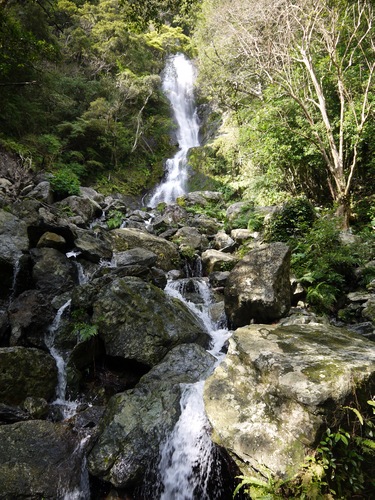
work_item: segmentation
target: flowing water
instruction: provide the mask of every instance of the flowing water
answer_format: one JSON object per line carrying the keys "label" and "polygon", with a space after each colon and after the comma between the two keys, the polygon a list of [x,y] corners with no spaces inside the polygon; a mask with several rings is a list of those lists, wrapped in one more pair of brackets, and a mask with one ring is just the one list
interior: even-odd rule
{"label": "flowing water", "polygon": [[52,404],[60,408],[63,418],[68,418],[76,412],[78,402],[66,400],[67,373],[66,372],[66,362],[61,352],[55,347],[55,340],[56,334],[60,325],[61,319],[66,309],[70,307],[71,300],[69,300],[61,306],[57,312],[53,322],[48,331],[45,338],[45,342],[51,354],[55,360],[58,372],[58,383],[56,389],[56,398]]}
{"label": "flowing water", "polygon": [[[196,384],[184,384],[180,405],[181,409],[181,415],[173,431],[162,447],[160,454],[159,473],[160,480],[161,500],[210,500],[221,497],[220,486],[220,475],[217,470],[217,462],[214,447],[210,437],[210,426],[205,413],[203,398],[204,380],[200,380]],[[165,290],[168,294],[183,301],[189,308],[201,321],[212,338],[209,352],[219,361],[223,357],[222,348],[230,334],[226,328],[218,328],[218,323],[213,320],[209,312],[213,301],[211,292],[206,280],[201,278],[191,278],[170,282]],[[212,478],[215,474],[216,492],[212,491]],[[193,294],[196,298],[193,302],[185,297]]]}
{"label": "flowing water", "polygon": [[162,87],[171,104],[177,127],[176,133],[179,149],[173,158],[167,160],[166,165],[165,178],[156,188],[148,203],[151,207],[155,207],[160,202],[170,203],[174,202],[176,198],[186,192],[186,184],[188,176],[188,168],[187,155],[190,148],[199,146],[199,124],[194,99],[193,88],[195,76],[194,68],[191,62],[182,54],[178,54],[170,57],[165,68]]}

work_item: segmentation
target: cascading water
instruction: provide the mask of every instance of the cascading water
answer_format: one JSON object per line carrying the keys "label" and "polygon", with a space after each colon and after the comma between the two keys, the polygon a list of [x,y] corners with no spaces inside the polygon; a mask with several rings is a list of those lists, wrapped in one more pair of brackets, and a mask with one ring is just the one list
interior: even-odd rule
{"label": "cascading water", "polygon": [[45,342],[51,354],[55,360],[58,372],[58,383],[56,389],[56,399],[52,404],[59,407],[61,410],[63,418],[67,418],[71,416],[75,413],[77,406],[77,402],[67,400],[65,395],[67,382],[66,363],[62,355],[55,346],[55,337],[59,327],[61,319],[65,310],[70,307],[71,300],[69,300],[61,306],[57,312],[53,322],[50,327],[45,338]]}
{"label": "cascading water", "polygon": [[170,203],[174,202],[176,198],[186,192],[186,184],[188,173],[187,155],[190,148],[199,146],[199,126],[197,114],[194,101],[193,88],[195,74],[193,64],[182,54],[178,54],[170,57],[165,68],[162,89],[170,101],[175,119],[177,124],[177,138],[179,149],[175,156],[171,159],[167,159],[165,178],[157,187],[148,203],[151,207],[155,207],[160,202]]}
{"label": "cascading water", "polygon": [[[161,500],[191,500],[195,499],[204,500],[209,500],[222,498],[220,492],[220,473],[212,470],[216,467],[216,459],[213,446],[209,432],[210,426],[205,413],[203,399],[204,379],[196,383],[184,385],[180,404],[181,408],[181,415],[173,431],[162,447],[160,455],[159,471],[160,483],[159,487]],[[169,283],[165,289],[168,294],[183,301],[190,309],[201,320],[211,337],[211,348],[209,352],[219,360],[224,356],[221,351],[224,344],[230,335],[227,329],[218,327],[209,314],[209,309],[212,302],[212,298],[208,284],[203,278],[190,278],[186,280],[177,280]],[[199,295],[201,304],[196,304],[184,298],[186,286],[194,287],[194,293]],[[216,492],[212,492],[212,474],[216,472],[215,482]]]}

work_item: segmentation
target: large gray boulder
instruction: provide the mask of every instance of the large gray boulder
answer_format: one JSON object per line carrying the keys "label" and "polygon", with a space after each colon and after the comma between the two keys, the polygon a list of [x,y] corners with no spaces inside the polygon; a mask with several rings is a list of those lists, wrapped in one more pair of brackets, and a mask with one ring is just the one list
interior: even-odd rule
{"label": "large gray boulder", "polygon": [[75,248],[80,252],[80,256],[91,262],[98,263],[102,260],[110,261],[113,254],[110,242],[103,231],[96,232],[80,229],[76,229],[77,237],[74,241]]}
{"label": "large gray boulder", "polygon": [[55,204],[58,210],[65,211],[65,213],[70,214],[74,217],[81,217],[85,224],[86,224],[93,220],[97,216],[101,214],[102,210],[99,204],[90,197],[74,196],[70,196]]}
{"label": "large gray boulder", "polygon": [[10,305],[8,311],[9,320],[11,328],[10,346],[21,345],[35,347],[44,347],[44,334],[47,328],[51,323],[53,319],[53,311],[50,303],[41,292],[34,290],[27,290],[18,296]]}
{"label": "large gray boulder", "polygon": [[0,348],[0,402],[11,405],[19,405],[28,397],[37,397],[50,400],[54,397],[57,381],[57,370],[55,361],[51,355],[35,348],[18,347]]}
{"label": "large gray boulder", "polygon": [[140,482],[144,478],[145,474],[158,461],[160,446],[173,429],[181,413],[180,405],[181,389],[180,383],[195,383],[213,367],[215,359],[201,347],[193,344],[178,346],[168,353],[162,362],[156,366],[142,378],[136,388],[114,396],[110,401],[109,406],[101,425],[101,433],[88,458],[88,462],[90,473],[112,483],[115,487],[127,487]]}
{"label": "large gray boulder", "polygon": [[177,199],[177,203],[183,206],[190,206],[197,205],[205,207],[210,203],[215,203],[219,204],[223,202],[223,197],[222,193],[218,192],[210,191],[196,191],[194,192],[190,192],[181,196]]}
{"label": "large gray boulder", "polygon": [[113,230],[108,233],[111,238],[114,252],[120,252],[132,249],[136,247],[144,248],[151,251],[157,255],[157,259],[156,266],[166,271],[173,269],[179,266],[180,260],[179,254],[176,245],[162,238],[141,230],[132,228],[122,228],[120,229]]}
{"label": "large gray boulder", "polygon": [[320,324],[278,326],[264,325],[250,325],[236,330],[231,340],[228,354],[225,360],[206,381],[204,395],[206,411],[213,428],[213,437],[216,442],[227,449],[234,456],[245,474],[252,468],[258,471],[267,470],[276,475],[292,477],[302,465],[306,452],[315,445],[323,425],[333,425],[333,413],[348,402],[348,398],[355,394],[359,401],[369,399],[374,392],[375,354],[373,343],[345,330]]}
{"label": "large gray boulder", "polygon": [[31,254],[34,265],[32,271],[32,276],[37,289],[41,290],[44,294],[52,296],[61,294],[71,289],[77,282],[77,270],[73,262],[68,259],[66,255],[53,248],[40,248],[31,250]]}
{"label": "large gray boulder", "polygon": [[19,260],[24,252],[28,251],[29,243],[27,232],[27,224],[14,215],[4,210],[0,209],[0,274],[1,278],[0,287],[0,299],[5,297],[11,293],[14,278]]}
{"label": "large gray boulder", "polygon": [[93,299],[93,323],[97,325],[100,336],[104,341],[107,355],[119,356],[152,366],[158,363],[175,346],[184,343],[197,343],[205,346],[208,341],[208,336],[198,321],[183,303],[166,295],[162,290],[136,277],[116,278],[98,290],[97,294]]}
{"label": "large gray boulder", "polygon": [[270,323],[286,315],[290,308],[291,303],[290,266],[290,248],[283,243],[272,243],[259,246],[251,251],[234,267],[229,276],[224,290],[226,314],[233,328],[249,324],[253,321],[259,323]]}
{"label": "large gray boulder", "polygon": [[218,250],[213,249],[209,249],[204,251],[201,256],[204,268],[206,274],[210,274],[213,272],[224,271],[228,271],[233,269],[238,262],[238,258],[231,254],[226,253]]}
{"label": "large gray boulder", "polygon": [[83,455],[83,448],[80,448],[78,439],[66,425],[39,420],[34,420],[8,425],[0,426],[0,483],[1,487],[0,496],[1,500],[12,500],[19,499],[38,500],[42,499],[57,500],[80,498],[76,492],[80,491]]}

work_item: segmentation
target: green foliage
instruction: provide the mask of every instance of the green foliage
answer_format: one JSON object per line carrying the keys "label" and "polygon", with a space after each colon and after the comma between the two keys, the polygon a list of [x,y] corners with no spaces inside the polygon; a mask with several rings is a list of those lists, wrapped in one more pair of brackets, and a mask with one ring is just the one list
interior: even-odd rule
{"label": "green foliage", "polygon": [[80,184],[78,176],[68,168],[66,167],[59,170],[55,173],[51,179],[51,187],[57,198],[61,199],[73,195],[78,195],[80,191]]}
{"label": "green foliage", "polygon": [[120,227],[123,221],[124,216],[122,212],[118,210],[111,210],[109,213],[109,217],[106,222],[107,225],[109,229],[115,229]]}
{"label": "green foliage", "polygon": [[74,327],[73,332],[80,340],[84,342],[89,340],[94,337],[98,334],[98,327],[95,325],[89,324],[82,322],[77,322],[79,323],[75,323]]}
{"label": "green foliage", "polygon": [[[375,462],[375,426],[374,422],[375,408],[375,401],[370,400],[366,402],[372,411],[365,410],[366,416],[356,406],[343,406],[341,414],[337,415],[338,423],[336,429],[326,429],[318,445],[312,454],[308,455],[305,462],[296,475],[288,480],[282,480],[267,472],[257,476],[239,476],[240,482],[233,493],[234,498],[241,490],[249,495],[249,498],[256,499],[280,500],[284,498],[305,499],[329,499],[336,498],[340,499],[355,498],[372,498],[375,490],[374,470]],[[340,426],[340,421],[346,424],[347,429]],[[356,418],[355,422],[350,417],[350,413]]]}
{"label": "green foliage", "polygon": [[278,241],[287,242],[292,239],[302,236],[308,232],[312,226],[316,218],[315,210],[310,201],[305,198],[296,198],[285,203],[280,211],[273,214],[267,224],[265,238],[268,241]]}
{"label": "green foliage", "polygon": [[294,240],[294,249],[292,255],[292,270],[295,275],[307,292],[307,301],[319,311],[328,313],[333,311],[339,298],[345,291],[348,286],[352,286],[355,281],[355,269],[361,262],[358,252],[353,252],[353,248],[349,245],[343,244],[340,237],[339,221],[333,217],[324,216],[317,219],[309,232],[301,238]]}

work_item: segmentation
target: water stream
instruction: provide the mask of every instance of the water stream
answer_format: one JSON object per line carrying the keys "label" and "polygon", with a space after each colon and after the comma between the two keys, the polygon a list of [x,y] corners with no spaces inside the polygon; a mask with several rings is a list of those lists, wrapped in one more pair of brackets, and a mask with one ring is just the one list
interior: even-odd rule
{"label": "water stream", "polygon": [[[211,500],[215,498],[220,498],[220,485],[217,483],[218,491],[215,495],[212,491],[212,475],[216,466],[216,458],[213,444],[210,437],[210,426],[205,413],[203,398],[204,380],[201,380],[194,384],[184,384],[180,405],[181,409],[181,415],[173,431],[162,447],[160,452],[159,473],[162,492],[160,496],[160,500]],[[211,337],[211,344],[209,352],[219,361],[224,355],[222,351],[223,346],[230,335],[226,328],[218,328],[219,322],[213,320],[209,312],[213,299],[207,280],[200,278],[190,278],[170,282],[165,290],[169,295],[179,299],[186,304],[189,308],[201,321]],[[191,293],[197,298],[194,302],[185,297]]]}
{"label": "water stream", "polygon": [[148,203],[151,207],[155,207],[161,202],[170,203],[174,202],[176,198],[186,192],[186,184],[188,176],[188,168],[187,155],[190,148],[195,147],[199,145],[199,124],[194,100],[193,85],[194,85],[195,73],[192,63],[182,54],[178,54],[170,57],[165,68],[162,87],[171,104],[177,127],[176,135],[179,149],[173,158],[167,160],[164,180],[157,186]]}

